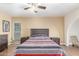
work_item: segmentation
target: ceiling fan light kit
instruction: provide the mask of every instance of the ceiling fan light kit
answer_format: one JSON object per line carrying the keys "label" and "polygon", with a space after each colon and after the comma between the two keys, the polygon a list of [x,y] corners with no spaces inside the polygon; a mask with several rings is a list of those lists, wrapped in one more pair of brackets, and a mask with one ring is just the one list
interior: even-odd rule
{"label": "ceiling fan light kit", "polygon": [[31,6],[29,7],[25,7],[24,10],[29,10],[30,9],[35,13],[39,12],[38,11],[37,9],[45,10],[46,8],[46,6],[43,6],[37,3],[29,3],[27,4]]}

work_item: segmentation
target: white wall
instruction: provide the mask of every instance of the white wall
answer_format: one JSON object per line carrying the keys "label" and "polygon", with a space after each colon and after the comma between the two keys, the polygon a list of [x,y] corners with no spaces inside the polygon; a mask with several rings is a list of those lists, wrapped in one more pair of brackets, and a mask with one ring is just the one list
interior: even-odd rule
{"label": "white wall", "polygon": [[[79,20],[79,9],[75,10],[66,15],[64,18],[65,21],[64,22],[65,28],[64,26],[65,32],[65,38],[66,44],[67,46],[72,43],[70,41],[70,36],[73,35],[77,35],[78,37],[78,33],[76,32],[79,32],[79,30],[76,29],[79,29],[78,26],[79,24],[76,23],[76,21],[79,22],[76,20]],[[74,26],[74,24],[75,24],[75,25]]]}
{"label": "white wall", "polygon": [[[72,36],[77,36],[79,42],[79,19],[75,21],[70,28],[69,33],[70,34],[69,37]],[[71,41],[71,40],[70,39],[70,41]]]}

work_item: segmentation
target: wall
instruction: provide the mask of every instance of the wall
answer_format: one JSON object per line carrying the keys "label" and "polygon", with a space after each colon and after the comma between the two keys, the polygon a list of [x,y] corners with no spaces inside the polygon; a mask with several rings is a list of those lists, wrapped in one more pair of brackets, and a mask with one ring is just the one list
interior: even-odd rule
{"label": "wall", "polygon": [[[76,36],[79,42],[79,19],[75,21],[70,28],[69,34],[71,34],[68,36]],[[72,41],[71,38],[70,41]]]}
{"label": "wall", "polygon": [[[7,14],[0,12],[0,35],[3,34],[8,34],[8,46],[10,44],[11,40],[11,16],[10,16]],[[10,22],[10,32],[3,32],[2,29],[2,20],[6,20]]]}
{"label": "wall", "polygon": [[49,36],[52,37],[60,37],[61,41],[61,43],[64,43],[64,21],[63,17],[25,17],[27,18],[21,17],[14,17],[13,20],[13,22],[16,22],[21,23],[22,29],[21,27],[22,32],[21,30],[21,36],[30,36],[30,29],[33,28],[49,28]]}
{"label": "wall", "polygon": [[[65,31],[65,41],[66,41],[66,45],[69,46],[71,44],[70,38],[72,32],[73,35],[75,35],[76,32],[75,32],[76,30],[74,28],[72,29],[73,26],[75,26],[75,25],[73,25],[75,21],[76,22],[77,20],[79,20],[79,9],[77,9],[73,11],[68,14],[64,18],[65,21],[64,21],[65,28],[64,28],[65,30],[64,31]],[[78,25],[77,25],[78,28]],[[76,24],[76,23],[75,24]],[[77,29],[77,28],[76,29]]]}

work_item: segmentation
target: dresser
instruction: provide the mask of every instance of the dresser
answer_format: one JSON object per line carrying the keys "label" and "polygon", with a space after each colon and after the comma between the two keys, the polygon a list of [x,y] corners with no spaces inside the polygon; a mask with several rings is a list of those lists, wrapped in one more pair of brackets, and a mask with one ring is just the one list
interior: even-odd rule
{"label": "dresser", "polygon": [[4,35],[0,35],[0,52],[6,49],[7,47],[8,49],[8,35],[6,34],[2,34]]}

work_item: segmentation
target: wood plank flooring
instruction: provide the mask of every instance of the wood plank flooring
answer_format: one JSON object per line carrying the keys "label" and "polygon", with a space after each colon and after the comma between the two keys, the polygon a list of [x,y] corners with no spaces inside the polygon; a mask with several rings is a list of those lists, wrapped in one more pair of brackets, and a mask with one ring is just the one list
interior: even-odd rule
{"label": "wood plank flooring", "polygon": [[[61,46],[65,51],[68,56],[79,56],[79,47],[73,47],[69,46],[71,47]],[[14,56],[15,55],[16,47],[18,45],[15,44],[13,45],[11,45],[7,48],[9,49],[7,49],[2,52],[0,52],[0,56]]]}

